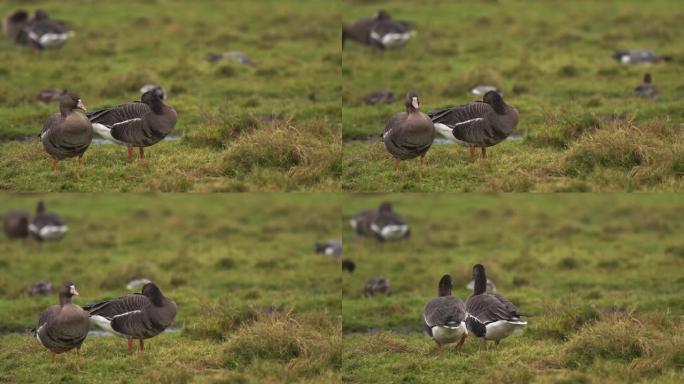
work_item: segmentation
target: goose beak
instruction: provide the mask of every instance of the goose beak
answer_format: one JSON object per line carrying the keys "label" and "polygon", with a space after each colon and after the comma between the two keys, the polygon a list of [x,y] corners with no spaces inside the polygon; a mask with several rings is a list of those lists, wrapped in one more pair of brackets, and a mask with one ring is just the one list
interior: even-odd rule
{"label": "goose beak", "polygon": [[419,109],[419,101],[417,97],[413,97],[411,103],[414,109]]}
{"label": "goose beak", "polygon": [[81,100],[79,99],[78,101],[77,108],[84,110],[82,111],[87,111],[86,107],[85,106]]}
{"label": "goose beak", "polygon": [[70,287],[70,292],[72,295],[76,295],[76,296],[80,295],[78,291],[77,291],[75,286],[73,285],[71,286]]}

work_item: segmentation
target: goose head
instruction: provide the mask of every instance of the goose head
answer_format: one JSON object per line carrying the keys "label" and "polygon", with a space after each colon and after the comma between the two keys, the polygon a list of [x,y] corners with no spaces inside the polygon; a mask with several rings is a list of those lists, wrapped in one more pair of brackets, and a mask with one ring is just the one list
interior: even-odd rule
{"label": "goose head", "polygon": [[376,13],[375,18],[375,19],[379,21],[382,20],[390,20],[391,18],[391,17],[387,11],[383,10],[380,10]]}
{"label": "goose head", "polygon": [[420,101],[418,95],[416,91],[411,91],[407,93],[405,104],[407,113],[414,113],[418,111],[419,111],[420,105]]}
{"label": "goose head", "polygon": [[497,114],[504,114],[506,105],[502,97],[498,92],[494,91],[489,91],[483,96],[483,101],[488,104],[494,109]]}
{"label": "goose head", "polygon": [[477,264],[473,266],[472,277],[475,283],[473,295],[477,295],[482,294],[486,292],[487,281],[485,269],[482,264]]}
{"label": "goose head", "polygon": [[651,84],[652,82],[652,78],[650,73],[645,73],[644,75],[643,82],[646,84]]}
{"label": "goose head", "polygon": [[388,212],[392,212],[393,208],[391,203],[387,202],[384,202],[380,204],[379,208],[379,212],[384,212],[384,213]]}
{"label": "goose head", "polygon": [[144,285],[141,291],[144,296],[148,297],[153,304],[158,307],[162,306],[164,297],[161,291],[154,283],[151,282]]}
{"label": "goose head", "polygon": [[141,102],[145,103],[151,108],[154,113],[158,115],[163,113],[163,107],[162,109],[163,104],[162,99],[159,92],[155,89],[151,89],[143,94],[141,98]]}
{"label": "goose head", "polygon": [[443,296],[451,296],[451,293],[453,286],[452,280],[450,275],[446,274],[440,279],[438,286],[438,296],[442,297]]}
{"label": "goose head", "polygon": [[62,306],[67,303],[70,303],[73,296],[79,295],[79,292],[77,291],[75,283],[72,281],[66,280],[68,281],[64,281],[60,287],[59,292],[60,303]]}
{"label": "goose head", "polygon": [[79,95],[75,93],[67,92],[60,98],[60,111],[63,117],[75,109],[80,109],[84,111],[87,110],[85,106],[81,100]]}

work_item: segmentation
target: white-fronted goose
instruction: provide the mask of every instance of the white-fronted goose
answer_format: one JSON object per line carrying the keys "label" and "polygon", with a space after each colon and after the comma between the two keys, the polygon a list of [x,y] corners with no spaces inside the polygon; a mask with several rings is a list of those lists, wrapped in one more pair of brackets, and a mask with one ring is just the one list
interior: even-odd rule
{"label": "white-fronted goose", "polygon": [[517,307],[502,296],[496,293],[486,293],[486,280],[485,268],[480,264],[476,264],[473,268],[473,278],[475,282],[475,286],[473,294],[469,297],[466,303],[466,324],[469,333],[482,340],[493,340],[497,344],[503,339],[515,332],[521,332],[528,323],[520,319],[527,314],[518,311]]}
{"label": "white-fronted goose", "polygon": [[3,228],[7,238],[11,239],[24,238],[28,237],[29,233],[29,213],[25,211],[8,211],[3,217]]}
{"label": "white-fronted goose", "polygon": [[30,46],[36,49],[41,50],[48,48],[61,48],[69,38],[73,36],[74,32],[69,29],[64,22],[53,20],[49,18],[48,14],[44,11],[38,9],[24,28],[25,35]]}
{"label": "white-fronted goose", "polygon": [[323,254],[329,256],[333,256],[338,257],[342,255],[342,240],[329,240],[329,241],[317,243],[314,246],[314,250],[316,253]]}
{"label": "white-fronted goose", "polygon": [[646,99],[655,100],[658,98],[659,92],[657,88],[652,84],[652,78],[650,73],[644,74],[643,83],[634,88],[634,94],[639,97]]}
{"label": "white-fronted goose", "polygon": [[342,271],[350,273],[350,274],[354,272],[355,268],[355,263],[351,260],[347,259],[343,259],[345,260],[342,260]]}
{"label": "white-fronted goose", "polygon": [[369,93],[364,97],[364,101],[366,105],[387,104],[392,103],[396,101],[396,99],[393,92],[385,90],[378,91],[374,91]]}
{"label": "white-fronted goose", "polygon": [[613,54],[613,58],[618,61],[624,64],[643,64],[656,63],[664,61],[671,61],[673,57],[667,56],[658,56],[652,51],[648,49],[638,48],[640,49],[621,50],[617,51]]}
{"label": "white-fronted goose", "polygon": [[435,129],[431,120],[427,115],[419,111],[420,103],[417,93],[411,90],[406,97],[406,112],[401,112],[394,115],[387,121],[382,137],[382,140],[388,152],[394,157],[396,170],[399,171],[400,161],[420,157],[420,171],[421,175],[425,157],[433,142],[435,133]]}
{"label": "white-fronted goose", "polygon": [[376,276],[368,279],[364,288],[364,297],[368,297],[373,296],[377,294],[381,294],[388,295],[390,291],[390,279],[380,276]]}
{"label": "white-fronted goose", "polygon": [[494,91],[490,91],[485,94],[482,103],[478,101],[430,113],[436,131],[446,139],[463,146],[469,147],[471,157],[475,157],[475,148],[480,146],[482,153],[482,158],[486,158],[486,148],[497,144],[506,139],[516,128],[519,116],[517,109],[505,103],[500,94]]}
{"label": "white-fronted goose", "polygon": [[346,40],[349,39],[366,45],[370,45],[370,33],[373,26],[378,22],[384,20],[391,20],[390,14],[383,10],[379,10],[375,15],[364,17],[347,26],[342,29],[342,47],[344,48]]}
{"label": "white-fronted goose", "polygon": [[141,96],[150,91],[153,91],[157,93],[158,97],[162,100],[166,100],[167,96],[167,95],[165,91],[161,86],[154,84],[147,84],[143,86],[142,86],[140,90],[140,92]]}
{"label": "white-fronted goose", "polygon": [[155,144],[165,138],[175,126],[177,115],[175,109],[165,104],[154,89],[142,95],[141,102],[132,102],[112,107],[90,112],[87,115],[93,125],[93,129],[102,137],[117,144],[128,146],[128,157],[132,160],[132,147],[139,147],[140,159],[144,158],[144,148]]}
{"label": "white-fronted goose", "polygon": [[2,30],[3,34],[6,38],[16,42],[18,38],[27,24],[29,20],[29,14],[24,10],[17,10],[10,13],[4,18],[2,26]]}
{"label": "white-fronted goose", "polygon": [[140,351],[144,350],[144,340],[156,336],[165,330],[174,320],[177,308],[174,301],[164,296],[159,288],[153,283],[149,283],[142,287],[142,293],[125,296],[82,307],[90,314],[91,320],[103,329],[117,336],[128,339],[128,349],[132,350],[133,339],[139,339]]}
{"label": "white-fronted goose", "polygon": [[51,351],[51,358],[53,365],[55,362],[56,354],[66,352],[75,348],[78,357],[81,358],[80,349],[81,345],[87,336],[89,329],[89,323],[88,314],[80,307],[71,302],[72,297],[79,294],[74,283],[70,281],[65,281],[59,289],[59,305],[51,306],[41,313],[35,331],[35,335],[39,342],[46,348]]}
{"label": "white-fronted goose", "polygon": [[92,126],[88,118],[82,113],[75,110],[79,109],[85,111],[86,109],[79,96],[74,93],[68,93],[63,95],[60,101],[60,112],[52,115],[46,120],[39,136],[45,150],[52,158],[52,173],[56,172],[58,161],[73,157],[79,157],[79,173],[82,168],[84,159],[83,155],[92,142],[93,132]]}
{"label": "white-fronted goose", "polygon": [[389,19],[390,20],[384,19],[378,21],[372,25],[369,35],[369,38],[371,45],[381,50],[388,49],[395,49],[403,47],[408,42],[412,35],[412,32],[407,23]]}
{"label": "white-fronted goose", "polygon": [[394,211],[391,203],[387,202],[383,202],[379,207],[370,224],[370,229],[379,241],[384,241],[399,240],[407,238],[410,236],[410,230],[408,225],[401,216]]}
{"label": "white-fronted goose", "polygon": [[55,214],[46,212],[45,205],[42,201],[39,201],[36,209],[36,214],[29,226],[29,230],[33,236],[35,238],[39,241],[50,240],[59,240],[63,238],[68,230],[68,227],[64,223],[60,217]]}
{"label": "white-fronted goose", "polygon": [[349,221],[350,225],[359,236],[373,236],[370,226],[374,218],[377,213],[377,209],[366,209],[354,215]]}
{"label": "white-fronted goose", "polygon": [[458,350],[462,346],[467,334],[465,321],[466,315],[466,309],[464,304],[460,298],[452,296],[452,290],[453,286],[451,277],[447,274],[440,279],[438,286],[438,296],[427,303],[424,309],[424,327],[429,336],[436,342],[438,350],[441,351],[442,345],[452,343],[459,341],[454,350]]}

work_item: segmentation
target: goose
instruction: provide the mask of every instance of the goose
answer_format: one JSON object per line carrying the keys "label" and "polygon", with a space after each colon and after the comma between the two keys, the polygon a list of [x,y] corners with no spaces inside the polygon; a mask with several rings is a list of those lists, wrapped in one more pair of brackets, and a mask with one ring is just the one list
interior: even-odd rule
{"label": "goose", "polygon": [[144,340],[156,336],[165,330],[174,320],[177,309],[176,303],[163,295],[160,289],[153,282],[143,285],[142,293],[129,295],[82,307],[89,313],[91,321],[103,329],[117,336],[128,339],[128,347],[130,352],[133,348],[133,340],[138,338],[140,351],[144,350]]}
{"label": "goose", "polygon": [[51,358],[52,364],[55,364],[56,358],[56,354],[66,352],[75,348],[78,358],[81,359],[80,349],[83,342],[87,336],[89,329],[89,323],[88,314],[80,307],[71,302],[73,296],[79,295],[75,285],[72,281],[66,281],[59,287],[59,305],[55,305],[51,306],[41,313],[36,328],[34,329],[37,340],[46,348],[51,352]]}
{"label": "goose", "polygon": [[59,89],[43,89],[37,94],[36,99],[39,102],[45,103],[54,102],[59,102],[63,96],[69,92],[67,90]]}
{"label": "goose", "polygon": [[400,215],[395,212],[391,203],[387,202],[383,202],[379,207],[370,224],[370,229],[379,241],[384,241],[399,240],[407,238],[410,236],[410,231],[409,227]]}
{"label": "goose", "polygon": [[409,40],[413,34],[407,22],[405,22],[388,19],[382,19],[373,24],[369,33],[369,39],[372,46],[381,50],[403,48]]}
{"label": "goose", "polygon": [[652,78],[650,73],[645,73],[643,79],[643,84],[638,85],[634,90],[634,94],[639,97],[646,99],[655,100],[658,98],[659,92],[657,88],[652,84]]}
{"label": "goose", "polygon": [[141,102],[132,102],[112,107],[90,112],[87,115],[93,125],[95,132],[103,138],[118,144],[128,146],[128,158],[132,160],[132,147],[139,147],[140,159],[144,158],[144,147],[153,145],[165,138],[175,126],[177,115],[175,109],[165,104],[155,90],[150,90],[142,95]]}
{"label": "goose", "polygon": [[612,57],[616,60],[624,64],[645,64],[656,63],[664,61],[671,61],[673,57],[667,56],[658,56],[652,51],[648,49],[640,48],[639,49],[621,50],[615,52]]}
{"label": "goose", "polygon": [[438,351],[441,351],[443,345],[459,341],[454,350],[458,350],[463,344],[467,335],[465,320],[466,316],[466,309],[464,304],[461,299],[452,295],[452,290],[453,286],[451,276],[447,274],[440,279],[438,286],[438,296],[427,303],[424,309],[424,327],[429,336],[436,342]]}
{"label": "goose", "polygon": [[3,34],[6,38],[16,42],[29,20],[29,14],[24,10],[17,10],[8,14],[4,19],[2,25],[2,30]]}
{"label": "goose", "polygon": [[27,293],[31,296],[36,296],[40,295],[42,296],[51,294],[53,288],[51,283],[47,281],[37,281],[30,285],[27,289]]}
{"label": "goose", "polygon": [[88,119],[83,113],[76,111],[78,109],[85,111],[86,107],[81,100],[79,95],[74,93],[67,93],[60,98],[60,112],[51,115],[45,122],[39,137],[42,144],[45,150],[52,158],[52,172],[56,174],[58,161],[73,157],[78,157],[79,161],[79,173],[82,169],[84,161],[84,154],[92,142],[93,134],[92,125]]}
{"label": "goose", "polygon": [[370,228],[371,223],[377,212],[377,209],[366,209],[356,214],[350,219],[349,224],[358,236],[372,236],[373,234]]}
{"label": "goose", "polygon": [[342,252],[342,240],[330,240],[328,241],[314,244],[314,252],[322,254],[329,256],[333,256],[337,257],[341,256]]}
{"label": "goose", "polygon": [[219,61],[227,60],[235,62],[241,64],[245,64],[251,66],[255,66],[257,63],[244,53],[237,51],[228,51],[230,52],[218,53],[211,53],[206,56],[206,60],[212,63],[221,62]]}
{"label": "goose", "polygon": [[25,211],[8,211],[3,217],[3,226],[4,232],[8,239],[13,239],[24,238],[28,237],[29,233],[29,213]]}
{"label": "goose", "polygon": [[345,260],[342,260],[342,269],[344,272],[353,273],[355,269],[355,263],[351,260],[347,259],[343,259]]}
{"label": "goose", "polygon": [[52,213],[46,213],[45,204],[41,201],[39,201],[36,210],[36,214],[29,226],[29,230],[35,239],[39,241],[50,240],[59,240],[63,238],[68,230],[68,227],[64,223],[60,217]]}
{"label": "goose", "polygon": [[405,160],[420,157],[420,166],[419,170],[421,175],[426,155],[433,142],[435,134],[435,128],[429,117],[425,114],[419,111],[420,105],[420,101],[418,95],[414,90],[407,93],[405,105],[406,107],[406,112],[395,113],[387,122],[382,136],[382,140],[387,150],[395,159],[395,168],[398,173],[401,160]]}
{"label": "goose", "polygon": [[25,39],[31,47],[40,50],[48,48],[61,48],[66,42],[70,38],[74,36],[74,32],[69,29],[64,22],[53,20],[49,18],[48,14],[44,11],[38,10],[24,28]]}
{"label": "goose", "polygon": [[389,104],[395,102],[396,100],[393,92],[385,90],[380,90],[378,91],[374,91],[369,93],[364,97],[364,101],[366,105]]}
{"label": "goose", "polygon": [[380,276],[376,276],[368,279],[364,288],[364,297],[368,297],[373,296],[377,294],[381,294],[388,295],[390,291],[390,279]]}
{"label": "goose", "polygon": [[154,84],[147,84],[142,87],[141,88],[139,92],[140,92],[141,96],[149,91],[155,91],[161,100],[166,100],[167,96],[166,92],[165,91],[161,86]]}
{"label": "goose", "polygon": [[516,128],[519,116],[517,109],[505,103],[501,95],[495,91],[489,91],[484,95],[482,103],[478,101],[463,105],[432,112],[429,115],[438,134],[450,141],[470,148],[470,156],[475,157],[475,147],[481,147],[482,158],[486,158],[486,148],[498,144],[509,136]]}
{"label": "goose", "polygon": [[519,312],[516,306],[502,296],[496,293],[486,293],[486,275],[484,266],[480,264],[473,265],[473,279],[475,283],[474,293],[466,300],[466,324],[469,333],[483,341],[488,340],[493,340],[498,345],[500,341],[515,332],[521,332],[527,325],[526,321],[521,320],[522,316],[529,316],[523,312]]}
{"label": "goose", "polygon": [[370,43],[370,34],[371,30],[376,23],[383,20],[391,20],[389,13],[383,10],[379,10],[375,15],[361,18],[350,25],[342,29],[342,48],[344,48],[346,39],[348,39],[359,42],[359,43],[369,45]]}

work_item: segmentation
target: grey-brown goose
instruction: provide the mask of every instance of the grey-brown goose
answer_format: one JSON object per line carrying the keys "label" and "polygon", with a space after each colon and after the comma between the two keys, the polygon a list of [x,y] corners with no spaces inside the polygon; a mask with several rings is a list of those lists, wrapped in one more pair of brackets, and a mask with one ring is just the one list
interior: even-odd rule
{"label": "grey-brown goose", "polygon": [[80,359],[80,348],[88,333],[89,329],[89,321],[88,314],[80,307],[71,302],[72,297],[79,294],[74,283],[70,281],[65,281],[59,289],[59,305],[51,306],[41,313],[35,332],[36,337],[41,344],[46,348],[51,351],[51,358],[53,365],[55,362],[56,354],[66,352],[75,348],[78,356]]}
{"label": "grey-brown goose", "polygon": [[380,276],[376,276],[368,279],[364,288],[364,297],[368,297],[373,296],[377,294],[381,294],[388,295],[390,292],[390,279]]}
{"label": "grey-brown goose", "polygon": [[486,148],[497,144],[506,139],[516,128],[519,117],[517,109],[505,103],[501,95],[495,91],[489,91],[484,95],[482,103],[478,101],[467,104],[429,113],[434,125],[436,132],[448,140],[463,146],[469,147],[471,157],[475,157],[475,148],[481,148],[482,158],[486,158]]}
{"label": "grey-brown goose", "polygon": [[386,241],[406,239],[410,236],[410,230],[408,225],[400,215],[394,211],[391,203],[387,202],[383,202],[379,207],[372,219],[370,225],[370,229],[378,241]]}
{"label": "grey-brown goose", "polygon": [[86,109],[78,94],[72,93],[67,93],[61,97],[60,104],[60,112],[52,115],[46,120],[39,136],[45,150],[52,158],[52,172],[56,172],[58,161],[73,157],[79,157],[79,171],[82,169],[84,160],[83,155],[92,142],[93,132],[92,126],[88,118],[82,113],[75,110],[80,109],[85,111]]}
{"label": "grey-brown goose", "polygon": [[383,19],[376,22],[371,28],[369,35],[370,44],[375,47],[381,50],[390,49],[395,49],[403,47],[411,37],[412,33],[408,23],[400,21]]}
{"label": "grey-brown goose", "polygon": [[53,213],[46,212],[45,205],[42,201],[39,201],[36,209],[36,214],[29,226],[29,230],[35,239],[39,241],[52,240],[59,240],[63,238],[68,230],[68,228],[59,216]]}
{"label": "grey-brown goose", "polygon": [[458,342],[455,348],[456,351],[462,346],[467,334],[465,321],[466,315],[466,309],[464,304],[460,298],[452,296],[452,292],[453,284],[450,275],[446,274],[440,280],[438,286],[438,296],[427,303],[424,309],[424,327],[429,336],[436,342],[438,350],[441,350],[443,344]]}
{"label": "grey-brown goose", "polygon": [[50,19],[47,13],[41,10],[37,10],[24,29],[24,36],[19,36],[19,42],[26,42],[31,47],[38,50],[42,50],[48,48],[61,48],[74,34],[64,22]]}
{"label": "grey-brown goose", "polygon": [[482,340],[493,340],[497,344],[503,339],[515,332],[520,332],[526,327],[527,323],[520,318],[528,315],[519,311],[516,306],[499,294],[495,293],[486,293],[487,278],[486,277],[485,268],[480,264],[473,265],[473,279],[475,282],[475,288],[473,293],[466,302],[466,325],[469,333]]}
{"label": "grey-brown goose", "polygon": [[103,329],[117,336],[128,339],[128,347],[131,351],[134,338],[139,340],[140,350],[144,349],[144,340],[156,336],[165,330],[174,320],[177,308],[174,301],[164,296],[159,288],[153,283],[148,283],[143,286],[141,294],[133,294],[83,307],[90,315],[91,320]]}
{"label": "grey-brown goose", "polygon": [[342,47],[344,48],[346,40],[349,39],[363,44],[370,45],[370,32],[372,28],[378,21],[385,20],[391,20],[390,14],[383,10],[379,10],[375,15],[364,17],[354,22],[348,26],[342,29]]}
{"label": "grey-brown goose", "polygon": [[29,213],[25,211],[9,211],[4,215],[3,220],[3,228],[6,235],[8,239],[24,238],[28,237],[29,233]]}
{"label": "grey-brown goose", "polygon": [[314,243],[314,250],[316,253],[323,254],[327,256],[331,256],[338,257],[342,255],[343,245],[341,240],[333,239],[335,240],[329,240],[324,242]]}
{"label": "grey-brown goose", "polygon": [[421,175],[425,157],[433,142],[435,133],[435,129],[433,123],[427,115],[419,111],[420,105],[418,94],[414,91],[407,93],[405,105],[407,111],[394,114],[387,122],[382,137],[383,142],[388,152],[394,157],[396,170],[399,171],[399,167],[400,161],[420,157],[420,169]]}
{"label": "grey-brown goose", "polygon": [[87,115],[93,125],[93,129],[102,137],[118,144],[128,146],[128,158],[132,159],[132,147],[139,147],[140,159],[144,158],[144,148],[155,144],[162,140],[171,132],[175,125],[177,117],[175,109],[165,104],[157,91],[153,89],[143,94],[140,102],[132,102],[112,107],[90,112]]}
{"label": "grey-brown goose", "polygon": [[16,10],[7,15],[3,20],[2,29],[3,34],[6,38],[16,42],[19,36],[22,32],[24,28],[27,24],[29,20],[29,14],[24,10]]}
{"label": "grey-brown goose", "polygon": [[650,73],[644,73],[643,83],[634,88],[634,94],[639,97],[646,99],[655,100],[658,98],[659,92],[657,88],[652,84],[652,78]]}

